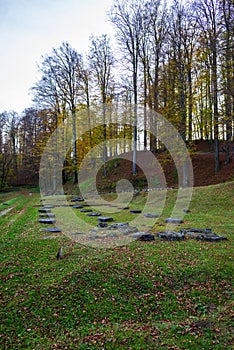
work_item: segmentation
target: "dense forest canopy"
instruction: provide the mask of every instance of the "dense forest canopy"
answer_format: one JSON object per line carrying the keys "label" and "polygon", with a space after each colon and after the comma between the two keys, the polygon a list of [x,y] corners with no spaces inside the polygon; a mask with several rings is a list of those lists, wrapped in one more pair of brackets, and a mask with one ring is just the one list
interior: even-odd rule
{"label": "dense forest canopy", "polygon": [[[58,48],[52,48],[51,52],[42,57],[39,69],[42,76],[31,89],[35,108],[26,108],[20,115],[13,111],[1,111],[0,116],[0,189],[5,187],[10,177],[15,183],[37,181],[41,155],[48,139],[59,124],[69,119],[72,129],[71,146],[64,164],[63,177],[65,182],[72,173],[74,184],[78,180],[77,175],[78,167],[86,153],[99,143],[110,139],[126,138],[125,147],[109,149],[105,145],[102,154],[105,161],[114,154],[128,150],[147,149],[155,153],[163,146],[157,136],[157,123],[156,116],[147,121],[149,113],[145,113],[141,118],[130,126],[127,119],[116,121],[102,109],[103,125],[92,128],[94,115],[87,113],[88,131],[77,138],[77,130],[79,123],[77,112],[85,109],[92,110],[92,106],[124,104],[132,106],[129,118],[136,114],[136,104],[160,114],[173,124],[185,142],[197,139],[208,140],[214,143],[216,172],[220,170],[219,153],[219,140],[226,140],[226,163],[230,162],[230,143],[233,139],[234,129],[234,5],[233,0],[203,0],[187,1],[175,0],[171,2],[156,0],[114,0],[108,15],[116,34],[116,48],[112,47],[108,35],[92,36],[87,56],[83,56],[67,42],[62,42]],[[148,124],[156,130],[153,134],[149,132]]]}

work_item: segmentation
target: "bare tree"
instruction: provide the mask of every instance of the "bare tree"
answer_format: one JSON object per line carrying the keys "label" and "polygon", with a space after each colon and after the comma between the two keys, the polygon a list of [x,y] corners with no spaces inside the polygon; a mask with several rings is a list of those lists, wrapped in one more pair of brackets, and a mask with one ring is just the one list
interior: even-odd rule
{"label": "bare tree", "polygon": [[18,136],[19,138],[19,155],[20,159],[18,163],[19,163],[19,177],[28,181],[39,178],[38,177],[40,162],[40,157],[42,153],[47,141],[54,129],[56,116],[52,113],[47,110],[39,110],[32,108],[27,108],[22,112],[19,124]]}
{"label": "bare tree", "polygon": [[213,104],[213,115],[214,135],[215,157],[215,170],[217,173],[220,169],[219,148],[219,122],[218,99],[218,59],[220,31],[219,18],[218,20],[219,13],[218,0],[203,0],[199,1],[194,1],[194,8],[196,12],[196,17],[198,22],[201,29],[201,33],[200,34],[202,39],[201,43],[209,48],[211,63],[210,61],[211,71],[212,94]]}
{"label": "bare tree", "polygon": [[33,89],[34,89],[36,95],[35,99],[39,101],[43,101],[49,104],[54,104],[59,115],[61,112],[61,107],[64,106],[70,111],[72,118],[73,142],[73,182],[74,184],[78,183],[77,160],[77,149],[76,140],[77,136],[76,131],[76,108],[79,101],[82,97],[81,91],[82,81],[82,56],[66,42],[63,42],[61,46],[57,49],[53,49],[52,54],[42,58],[43,60],[40,70],[42,74],[42,78]]}
{"label": "bare tree", "polygon": [[169,35],[170,37],[170,42],[173,52],[173,56],[178,76],[179,105],[180,115],[180,124],[179,129],[181,136],[185,141],[186,137],[186,78],[186,67],[184,58],[185,54],[184,42],[185,30],[186,26],[185,9],[183,4],[177,0],[174,0],[171,10],[171,22]]}
{"label": "bare tree", "polygon": [[4,189],[5,185],[6,185],[12,162],[12,153],[10,149],[10,145],[4,134],[6,130],[5,129],[7,118],[6,112],[4,112],[0,114],[0,190]]}
{"label": "bare tree", "polygon": [[6,134],[9,138],[10,143],[11,147],[12,156],[13,162],[13,172],[14,176],[17,176],[18,165],[17,158],[18,150],[17,152],[18,147],[17,146],[18,136],[19,116],[15,111],[10,111],[12,112],[5,112],[6,118],[7,129],[6,130]]}
{"label": "bare tree", "polygon": [[8,178],[10,174],[12,179],[17,177],[18,167],[18,137],[19,115],[14,111],[5,111],[0,114],[0,119],[1,133],[0,140],[1,144],[0,155],[0,174],[1,178],[0,183],[0,187],[2,188],[6,185]]}
{"label": "bare tree", "polygon": [[2,151],[0,154],[0,190],[3,190],[7,184],[12,164],[12,157],[11,150],[9,144],[5,143],[4,143],[2,147]]}
{"label": "bare tree", "polygon": [[119,44],[121,48],[123,54],[123,58],[130,66],[132,73],[132,78],[135,110],[134,115],[133,155],[133,166],[132,171],[134,176],[136,173],[136,165],[137,143],[137,115],[138,93],[138,81],[139,59],[139,53],[141,38],[143,34],[143,20],[142,16],[143,6],[144,1],[136,0],[131,0],[129,3],[124,0],[115,0],[109,15],[110,19],[114,26],[116,31],[116,36]]}
{"label": "bare tree", "polygon": [[3,130],[5,123],[5,115],[4,113],[0,113],[0,153],[2,152],[3,146]]}
{"label": "bare tree", "polygon": [[111,48],[110,44],[110,40],[106,34],[104,34],[98,37],[91,36],[90,40],[91,42],[89,50],[88,58],[89,62],[89,70],[100,92],[101,102],[104,104],[108,102],[108,98],[112,94],[113,79],[113,75],[114,57]]}
{"label": "bare tree", "polygon": [[231,158],[230,155],[230,144],[232,137],[232,125],[234,118],[234,108],[232,107],[234,104],[234,2],[231,0],[220,0],[220,5],[219,3],[220,10],[222,30],[222,43],[221,41],[222,49],[223,61],[222,68],[224,80],[223,85],[224,89],[225,109],[226,138],[226,163],[228,164]]}
{"label": "bare tree", "polygon": [[100,92],[101,101],[103,108],[103,130],[104,146],[103,150],[104,166],[104,176],[107,176],[106,168],[105,164],[107,160],[107,149],[106,145],[107,133],[106,107],[106,103],[111,100],[111,96],[113,93],[113,75],[114,57],[110,45],[110,39],[104,34],[98,37],[91,36],[90,40],[91,42],[88,55],[89,65],[90,71],[96,86]]}
{"label": "bare tree", "polygon": [[[147,18],[147,29],[149,37],[148,59],[143,60],[148,63],[147,71],[148,79],[148,89],[149,89],[147,102],[150,108],[154,110],[155,112],[159,112],[159,83],[160,63],[162,59],[164,47],[167,41],[168,33],[168,11],[165,3],[161,3],[161,0],[148,0],[145,5],[145,13],[144,18]],[[153,115],[154,120],[150,121],[152,125],[151,124],[151,129],[154,129],[154,135],[150,134],[150,149],[155,153],[157,149],[157,139],[156,135],[157,125],[155,118],[156,113]],[[143,52],[147,52],[146,51],[144,43],[142,46]]]}

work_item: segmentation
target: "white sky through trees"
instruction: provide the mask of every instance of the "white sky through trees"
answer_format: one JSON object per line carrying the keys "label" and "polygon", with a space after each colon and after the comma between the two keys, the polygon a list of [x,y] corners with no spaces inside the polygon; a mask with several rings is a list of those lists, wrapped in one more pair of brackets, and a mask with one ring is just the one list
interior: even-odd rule
{"label": "white sky through trees", "polygon": [[62,41],[66,41],[79,52],[84,53],[88,52],[89,40],[90,35],[112,34],[112,24],[108,22],[106,12],[111,8],[112,0],[4,0],[0,0],[0,45],[1,49],[0,60],[0,112],[12,110],[19,112],[32,105],[31,100],[32,96],[29,93],[29,89],[36,81],[38,77],[37,66],[42,56],[51,51],[54,46],[56,48],[61,45]]}

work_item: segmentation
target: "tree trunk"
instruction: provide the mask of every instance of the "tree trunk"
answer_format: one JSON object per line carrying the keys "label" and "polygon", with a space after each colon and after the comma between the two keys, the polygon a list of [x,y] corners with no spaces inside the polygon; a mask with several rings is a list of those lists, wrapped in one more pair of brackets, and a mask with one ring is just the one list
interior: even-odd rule
{"label": "tree trunk", "polygon": [[148,149],[147,148],[147,115],[146,111],[147,103],[147,73],[146,64],[144,61],[144,150]]}
{"label": "tree trunk", "polygon": [[72,124],[73,142],[73,177],[73,185],[78,184],[78,178],[77,161],[77,145],[76,141],[77,137],[76,130],[76,111],[74,106],[73,105],[72,112]]}
{"label": "tree trunk", "polygon": [[152,153],[156,154],[157,150],[157,128],[156,113],[158,113],[159,107],[158,91],[159,79],[159,60],[158,53],[156,56],[155,67],[154,82],[153,87],[153,91],[154,109],[155,112],[152,116],[153,121],[152,119],[153,126],[152,124],[153,129],[153,133],[151,136],[151,149]]}
{"label": "tree trunk", "polygon": [[186,109],[185,94],[185,90],[184,85],[185,87],[184,76],[183,68],[180,64],[180,72],[179,77],[180,83],[179,87],[180,95],[180,111],[181,115],[180,128],[180,134],[184,142],[186,139]]}
{"label": "tree trunk", "polygon": [[219,148],[219,123],[218,104],[218,91],[217,72],[217,54],[215,50],[213,53],[212,78],[213,86],[214,111],[214,137],[215,157],[215,172],[218,172],[220,169]]}
{"label": "tree trunk", "polygon": [[226,125],[226,159],[225,164],[229,164],[231,160],[230,153],[230,144],[232,137],[232,101],[231,103],[232,97],[232,83],[231,74],[232,64],[230,48],[230,29],[226,20],[227,33],[226,38],[226,50],[225,54],[226,70],[226,80],[225,103]]}
{"label": "tree trunk", "polygon": [[[192,140],[192,119],[193,101],[192,84],[192,76],[191,67],[189,67],[188,72],[188,89],[189,93],[188,100],[189,100],[188,104],[188,139],[191,140]],[[202,129],[203,127],[203,120],[202,122]],[[203,135],[200,136],[203,137]]]}
{"label": "tree trunk", "polygon": [[137,62],[135,62],[133,66],[134,68],[133,76],[134,94],[134,116],[133,141],[133,158],[132,171],[133,175],[136,175],[137,171],[136,167],[137,155],[137,104],[138,100],[137,85]]}

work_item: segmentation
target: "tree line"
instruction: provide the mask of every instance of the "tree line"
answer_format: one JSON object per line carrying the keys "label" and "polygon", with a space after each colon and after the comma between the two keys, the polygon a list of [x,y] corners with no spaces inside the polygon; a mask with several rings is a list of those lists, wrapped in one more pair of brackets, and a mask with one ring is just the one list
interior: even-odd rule
{"label": "tree line", "polygon": [[[139,138],[139,129],[137,115],[137,105],[143,106],[146,112],[141,118],[142,129],[141,134],[142,149],[149,149],[155,153],[163,146],[157,136],[158,128],[156,114],[149,120],[147,110],[152,110],[162,115],[176,127],[185,143],[195,139],[208,140],[214,144],[215,156],[215,171],[220,170],[219,150],[219,139],[226,140],[226,163],[230,162],[230,144],[233,139],[234,121],[234,5],[233,0],[193,0],[189,1],[173,0],[169,5],[166,1],[154,0],[114,0],[107,17],[112,24],[116,35],[116,45],[112,47],[110,38],[106,34],[91,37],[87,56],[82,55],[66,41],[57,48],[53,48],[51,52],[42,57],[39,67],[41,77],[31,89],[35,107],[26,109],[19,115],[14,112],[1,112],[0,117],[1,130],[0,135],[0,187],[4,187],[9,177],[19,177],[29,173],[31,177],[37,177],[41,154],[48,138],[60,123],[70,118],[72,130],[71,150],[64,165],[64,182],[67,174],[73,172],[73,183],[78,182],[77,169],[83,157],[90,149],[101,141],[105,142],[102,153],[105,162],[111,154],[105,145],[106,140],[122,135],[132,141],[133,159],[133,174],[136,170],[135,165],[137,145]],[[119,103],[132,105],[133,126],[129,128],[127,120],[116,123],[106,114],[104,106],[102,111],[103,125],[92,130],[92,114],[87,113],[87,123],[90,127],[88,132],[77,139],[77,111],[99,105],[113,105]],[[149,132],[148,124],[154,130],[154,134]]]}

